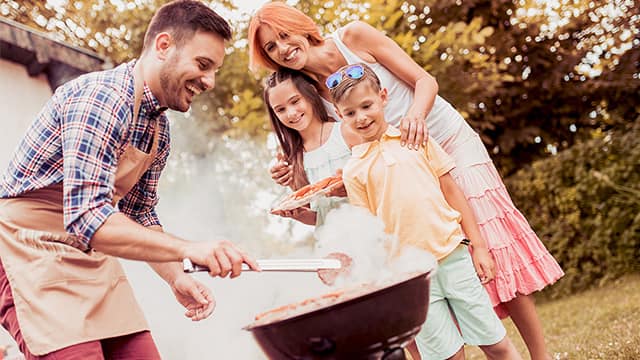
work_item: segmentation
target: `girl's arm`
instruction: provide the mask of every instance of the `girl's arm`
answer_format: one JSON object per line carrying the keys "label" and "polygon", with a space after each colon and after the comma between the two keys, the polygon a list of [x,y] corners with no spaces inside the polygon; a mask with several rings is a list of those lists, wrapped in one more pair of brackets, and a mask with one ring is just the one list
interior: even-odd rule
{"label": "girl's arm", "polygon": [[474,265],[482,283],[486,283],[492,280],[495,276],[494,269],[494,263],[489,254],[485,240],[481,234],[474,214],[462,192],[449,172],[439,177],[441,190],[450,206],[461,213],[462,220],[461,221],[462,229],[471,242]]}
{"label": "girl's arm", "polygon": [[435,79],[421,67],[394,41],[373,27],[361,21],[354,21],[343,28],[342,39],[345,44],[364,60],[370,62],[377,62],[384,66],[399,78],[414,88],[414,98],[411,106],[400,123],[401,139],[403,145],[407,143],[410,148],[418,149],[420,144],[426,144],[428,131],[424,120],[431,110],[438,92],[438,85]]}

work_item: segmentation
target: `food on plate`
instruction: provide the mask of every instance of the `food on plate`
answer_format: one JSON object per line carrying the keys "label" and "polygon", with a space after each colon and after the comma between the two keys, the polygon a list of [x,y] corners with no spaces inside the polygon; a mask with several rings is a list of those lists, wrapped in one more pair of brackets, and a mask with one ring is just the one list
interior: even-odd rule
{"label": "food on plate", "polygon": [[341,175],[336,175],[325,178],[313,184],[309,184],[297,190],[280,200],[276,206],[274,206],[272,210],[291,210],[300,207],[309,203],[319,196],[323,196],[327,194],[336,187],[343,183]]}

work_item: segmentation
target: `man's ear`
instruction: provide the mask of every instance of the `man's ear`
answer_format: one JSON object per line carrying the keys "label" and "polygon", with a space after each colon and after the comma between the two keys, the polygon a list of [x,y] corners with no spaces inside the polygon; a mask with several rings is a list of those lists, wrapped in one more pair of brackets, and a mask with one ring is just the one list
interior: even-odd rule
{"label": "man's ear", "polygon": [[154,47],[155,53],[156,51],[157,56],[160,60],[164,60],[167,58],[170,51],[174,44],[173,38],[169,33],[165,32],[160,32],[162,33],[157,34],[155,38]]}

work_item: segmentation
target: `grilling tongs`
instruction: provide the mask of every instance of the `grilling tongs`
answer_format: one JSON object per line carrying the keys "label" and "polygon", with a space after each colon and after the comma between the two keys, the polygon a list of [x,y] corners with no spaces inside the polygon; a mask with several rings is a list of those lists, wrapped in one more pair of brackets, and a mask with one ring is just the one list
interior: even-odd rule
{"label": "grilling tongs", "polygon": [[[321,259],[258,259],[257,262],[262,271],[281,271],[304,272],[315,272],[319,270],[332,269],[341,269],[341,263],[338,259],[326,258]],[[183,259],[183,269],[185,273],[202,272],[209,272],[209,267],[194,264],[188,259]],[[248,265],[242,263],[242,271],[252,271]]]}

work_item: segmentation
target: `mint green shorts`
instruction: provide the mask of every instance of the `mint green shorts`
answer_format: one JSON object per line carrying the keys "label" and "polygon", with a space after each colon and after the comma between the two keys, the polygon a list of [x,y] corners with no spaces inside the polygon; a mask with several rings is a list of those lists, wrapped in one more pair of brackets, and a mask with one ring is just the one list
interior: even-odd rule
{"label": "mint green shorts", "polygon": [[[502,340],[506,335],[506,331],[502,323],[494,311],[491,302],[487,293],[477,276],[470,253],[465,245],[460,245],[450,254],[440,261],[435,273],[431,278],[430,301],[426,322],[416,337],[416,341],[422,358],[431,360],[448,358],[455,354],[465,343],[471,345],[493,345]],[[454,316],[460,329],[455,325]]]}

